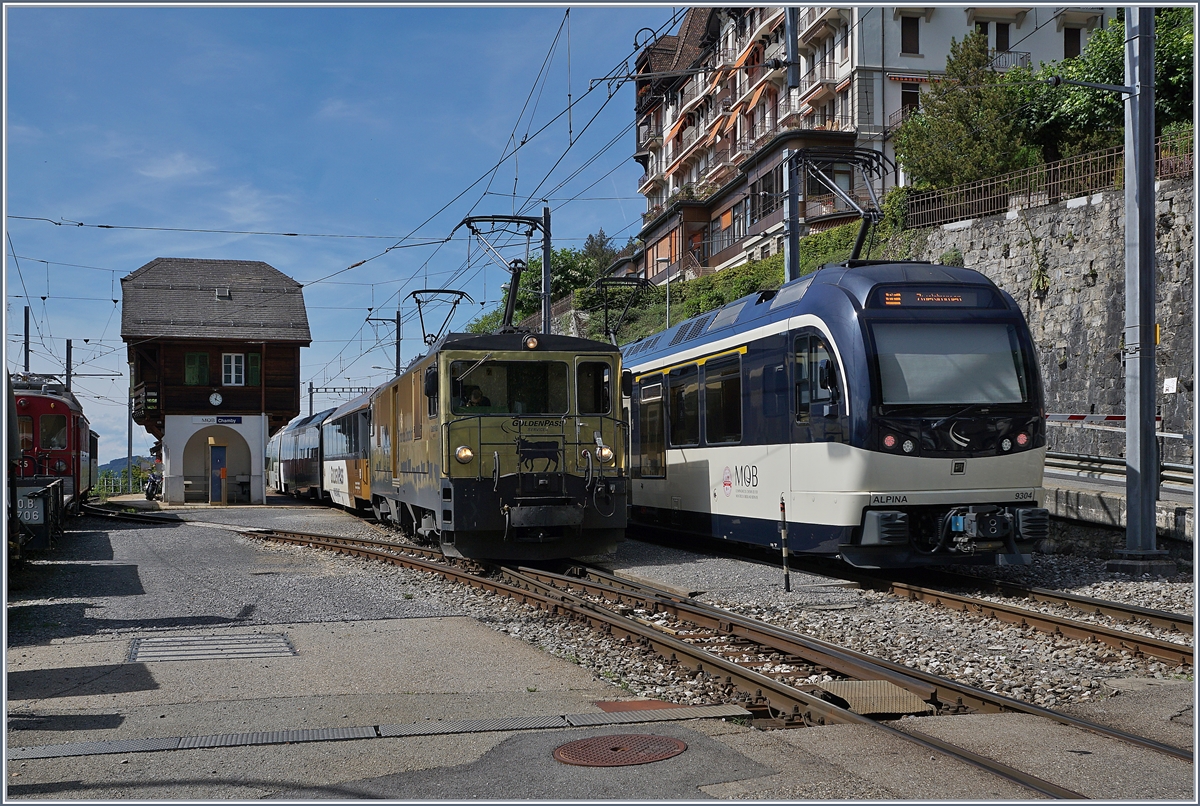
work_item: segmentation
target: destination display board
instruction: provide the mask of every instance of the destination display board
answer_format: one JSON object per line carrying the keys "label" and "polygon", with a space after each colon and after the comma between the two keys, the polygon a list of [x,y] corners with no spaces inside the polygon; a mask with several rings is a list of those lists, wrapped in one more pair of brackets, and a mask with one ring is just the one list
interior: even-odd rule
{"label": "destination display board", "polygon": [[989,308],[995,305],[995,296],[993,292],[985,288],[923,287],[885,288],[876,290],[871,308]]}

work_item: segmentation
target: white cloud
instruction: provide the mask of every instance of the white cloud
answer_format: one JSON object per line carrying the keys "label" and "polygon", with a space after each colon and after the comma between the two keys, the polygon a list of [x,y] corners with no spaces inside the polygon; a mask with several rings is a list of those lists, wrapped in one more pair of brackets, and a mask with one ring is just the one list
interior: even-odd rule
{"label": "white cloud", "polygon": [[212,165],[181,152],[177,152],[173,154],[151,158],[136,169],[139,174],[155,179],[164,179],[169,180],[199,175],[212,169]]}
{"label": "white cloud", "polygon": [[374,103],[354,102],[339,98],[328,98],[321,103],[316,113],[316,118],[320,120],[343,121],[379,129],[388,128],[390,123],[386,116],[379,113]]}

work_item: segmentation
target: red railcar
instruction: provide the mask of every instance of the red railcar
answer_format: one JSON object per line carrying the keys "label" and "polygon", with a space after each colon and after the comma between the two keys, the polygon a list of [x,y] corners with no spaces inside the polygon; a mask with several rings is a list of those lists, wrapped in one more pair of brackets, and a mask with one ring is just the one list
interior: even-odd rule
{"label": "red railcar", "polygon": [[64,502],[68,510],[77,513],[97,480],[97,434],[90,430],[89,423],[77,398],[52,376],[32,374],[16,374],[11,377],[20,443],[20,460],[15,472],[18,479],[44,479],[46,483],[62,478]]}

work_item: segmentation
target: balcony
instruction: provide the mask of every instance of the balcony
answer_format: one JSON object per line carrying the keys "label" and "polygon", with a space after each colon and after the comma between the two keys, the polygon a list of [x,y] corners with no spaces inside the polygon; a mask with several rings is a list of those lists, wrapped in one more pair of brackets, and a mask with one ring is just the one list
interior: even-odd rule
{"label": "balcony", "polygon": [[1004,71],[1014,68],[1027,68],[1031,66],[1031,54],[1028,52],[1005,51],[995,53],[991,65],[992,69]]}
{"label": "balcony", "polygon": [[799,92],[799,98],[805,102],[818,101],[826,97],[832,97],[835,93],[835,89],[837,81],[836,68],[831,64],[823,63],[816,66],[801,77]]}
{"label": "balcony", "polygon": [[822,29],[827,21],[838,18],[838,9],[831,7],[809,7],[800,14],[798,29],[800,41],[807,44],[816,39],[821,38]]}
{"label": "balcony", "polygon": [[148,388],[144,382],[134,387],[133,394],[133,416],[135,420],[143,420],[149,417],[153,418],[158,416],[160,412],[159,391],[156,386]]}
{"label": "balcony", "polygon": [[913,115],[920,111],[920,106],[905,106],[890,115],[888,119],[887,131],[893,131],[903,124],[903,122]]}
{"label": "balcony", "polygon": [[642,150],[652,145],[661,144],[663,135],[661,126],[643,125],[638,127],[637,142],[638,149]]}

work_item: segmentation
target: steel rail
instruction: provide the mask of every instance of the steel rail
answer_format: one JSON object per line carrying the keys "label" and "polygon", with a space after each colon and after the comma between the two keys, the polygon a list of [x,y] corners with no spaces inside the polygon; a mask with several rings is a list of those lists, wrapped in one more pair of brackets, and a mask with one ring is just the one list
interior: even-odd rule
{"label": "steel rail", "polygon": [[[793,724],[851,724],[868,725],[927,749],[939,751],[962,762],[1014,782],[1052,798],[1069,799],[1087,799],[1083,795],[974,752],[916,730],[901,730],[847,709],[757,672],[664,633],[650,625],[614,613],[560,589],[548,579],[538,579],[545,573],[523,568],[519,571],[504,569],[503,573],[510,581],[541,592],[548,597],[558,595],[563,606],[570,606],[593,622],[607,623],[610,634],[622,633],[674,662],[687,667],[689,659],[698,672],[706,672],[706,667],[716,669],[741,691],[755,691],[755,704],[789,715]],[[564,580],[572,579],[559,575],[549,575]]]}
{"label": "steel rail", "polygon": [[1179,665],[1193,665],[1193,647],[1109,628],[1102,625],[1073,621],[1069,619],[1024,608],[899,582],[890,582],[892,592],[915,601],[929,602],[965,612],[988,616],[1003,622],[1031,627],[1040,631],[1083,641],[1097,640],[1109,646],[1142,656],[1155,658]]}
{"label": "steel rail", "polygon": [[[1044,632],[1085,641],[1099,641],[1115,648],[1181,665],[1193,666],[1193,647],[1182,644],[1070,619],[1015,605],[1008,605],[909,583],[874,574],[869,571],[819,561],[809,565],[815,572],[909,599],[947,606],[965,612],[992,617],[1004,622],[1029,627]],[[1031,589],[1018,585],[944,572],[930,571],[935,578],[952,578],[955,584],[992,586],[1011,585],[1012,589],[1036,600],[1070,605],[1082,610],[1109,609],[1113,617],[1129,621],[1143,619],[1182,633],[1192,633],[1190,616],[1074,596],[1044,589]]]}
{"label": "steel rail", "polygon": [[[625,580],[595,569],[587,569],[587,580],[535,572],[558,584],[578,586],[594,595],[622,602],[621,596],[637,597],[652,609],[671,613],[684,620],[707,626],[715,625],[720,629],[775,650],[823,665],[822,657],[848,658],[851,663],[878,670],[874,677],[858,679],[886,679],[937,706],[997,713],[1014,712],[1046,718],[1059,723],[1160,752],[1190,762],[1194,760],[1193,752],[980,689],[814,638],[791,632],[641,583]],[[926,690],[933,690],[933,697],[922,696]],[[917,682],[915,686],[905,684],[905,679]],[[828,666],[832,670],[841,671],[837,666]]]}
{"label": "steel rail", "polygon": [[447,579],[502,594],[553,613],[581,619],[606,633],[641,645],[676,663],[687,666],[680,658],[690,659],[698,673],[712,674],[705,667],[720,669],[742,692],[754,691],[755,704],[788,713],[808,724],[844,723],[869,725],[924,748],[937,751],[1053,798],[1084,799],[1081,794],[918,731],[902,731],[853,712],[726,660],[629,618],[618,615],[525,574],[504,569],[504,576],[516,584],[493,581],[443,565],[393,553],[399,546],[380,551],[377,541],[301,533],[246,531],[245,536],[327,549],[434,573]]}
{"label": "steel rail", "polygon": [[81,509],[86,515],[116,520],[123,520],[135,522],[180,525],[187,523],[181,518],[173,517],[142,512],[124,512],[90,504],[82,504]]}
{"label": "steel rail", "polygon": [[1048,604],[1061,604],[1092,614],[1105,616],[1117,620],[1131,622],[1141,621],[1162,629],[1174,632],[1193,634],[1194,617],[1190,614],[1179,613],[1095,598],[1000,580],[996,580],[939,570],[934,575],[953,584],[982,587],[1013,598],[1025,598]]}

